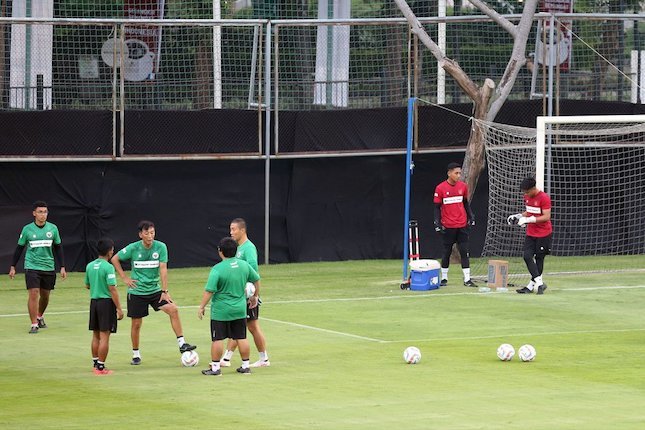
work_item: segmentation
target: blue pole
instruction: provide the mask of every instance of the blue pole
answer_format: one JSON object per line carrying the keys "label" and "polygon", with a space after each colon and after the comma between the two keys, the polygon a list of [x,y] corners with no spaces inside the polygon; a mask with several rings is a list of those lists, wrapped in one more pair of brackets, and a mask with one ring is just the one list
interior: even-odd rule
{"label": "blue pole", "polygon": [[411,175],[413,172],[414,165],[412,159],[413,125],[414,127],[414,107],[416,100],[415,96],[408,99],[407,120],[407,139],[406,162],[405,205],[404,206],[403,251],[403,282],[407,282],[408,276],[409,254],[409,241],[410,199],[410,193]]}

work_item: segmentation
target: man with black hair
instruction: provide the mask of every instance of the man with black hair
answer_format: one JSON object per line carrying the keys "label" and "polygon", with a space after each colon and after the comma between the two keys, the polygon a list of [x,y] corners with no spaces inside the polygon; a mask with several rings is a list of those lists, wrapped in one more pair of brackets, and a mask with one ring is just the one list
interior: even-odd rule
{"label": "man with black hair", "polygon": [[[259,282],[260,278],[257,272],[245,261],[235,256],[238,248],[236,241],[230,237],[225,237],[218,243],[218,253],[222,261],[212,267],[207,280],[204,293],[198,311],[198,318],[202,319],[205,313],[205,306],[211,301],[210,318],[210,329],[212,342],[210,367],[202,371],[203,375],[217,376],[221,375],[220,362],[224,349],[223,339],[235,339],[242,359],[242,366],[237,369],[237,373],[246,374],[251,373],[249,360],[250,354],[250,346],[246,337],[247,319],[247,306],[252,309],[257,307],[260,287]],[[245,289],[247,281],[255,284],[255,293],[247,299]]]}
{"label": "man with black hair", "polygon": [[[155,312],[161,310],[169,315],[172,328],[177,338],[180,353],[196,349],[196,346],[188,344],[184,339],[182,326],[177,305],[173,302],[168,289],[168,253],[166,244],[155,239],[156,232],[154,222],[145,220],[138,224],[139,237],[141,240],[128,245],[113,256],[112,262],[120,277],[128,287],[127,294],[127,303],[128,315],[131,319],[132,365],[138,365],[142,362],[139,348],[140,334],[143,318],[149,315],[149,307],[153,308]],[[131,278],[126,275],[121,265],[120,261],[131,261]]]}
{"label": "man with black hair", "polygon": [[109,341],[111,333],[117,333],[117,320],[123,319],[124,315],[121,307],[119,295],[116,286],[116,280],[115,269],[109,262],[114,253],[114,242],[108,238],[98,240],[97,247],[99,257],[86,266],[85,287],[90,290],[89,330],[93,331],[91,349],[95,374],[99,376],[112,374],[112,371],[104,367],[109,350]]}
{"label": "man with black hair", "polygon": [[[246,221],[242,218],[236,218],[230,222],[230,234],[237,244],[237,250],[236,257],[245,261],[257,272],[259,273],[257,248],[248,237]],[[251,308],[247,308],[247,327],[253,338],[259,354],[259,359],[250,365],[252,367],[269,367],[270,363],[266,345],[266,339],[259,322],[259,314],[261,301],[258,297],[258,306]],[[226,351],[225,351],[220,364],[223,368],[231,365],[230,361],[236,348],[236,343],[234,339],[229,339]]]}
{"label": "man with black hair", "polygon": [[507,222],[512,225],[516,224],[522,227],[526,226],[526,234],[523,257],[532,278],[527,286],[515,291],[522,294],[532,293],[536,288],[539,295],[543,294],[547,287],[542,278],[545,257],[549,254],[552,241],[551,200],[548,194],[538,189],[536,185],[536,180],[532,177],[527,177],[521,181],[520,189],[524,195],[525,212],[508,216]]}
{"label": "man with black hair", "polygon": [[28,291],[28,310],[31,322],[30,334],[37,334],[39,329],[48,328],[43,316],[48,305],[51,292],[55,287],[56,280],[55,263],[59,264],[61,276],[64,280],[67,276],[65,268],[64,256],[60,234],[57,226],[46,220],[49,214],[47,203],[43,201],[37,201],[32,204],[34,222],[24,226],[19,237],[17,246],[15,250],[9,272],[9,278],[14,279],[16,272],[16,266],[22,254],[24,248],[27,247],[24,263],[26,287]]}
{"label": "man with black hair", "polygon": [[468,186],[460,180],[462,171],[460,163],[452,162],[447,165],[447,179],[436,186],[434,194],[434,220],[435,230],[442,235],[443,249],[443,254],[441,262],[441,286],[447,285],[450,260],[453,245],[456,243],[460,253],[464,285],[470,287],[476,287],[470,276],[469,253],[469,237],[470,229],[476,222],[468,200]]}

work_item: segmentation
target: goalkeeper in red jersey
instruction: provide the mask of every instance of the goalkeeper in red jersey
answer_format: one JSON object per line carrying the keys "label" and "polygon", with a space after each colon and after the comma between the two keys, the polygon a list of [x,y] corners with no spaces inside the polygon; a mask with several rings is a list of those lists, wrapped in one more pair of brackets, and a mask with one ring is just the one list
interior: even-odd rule
{"label": "goalkeeper in red jersey", "polygon": [[526,226],[526,234],[523,257],[531,276],[531,280],[526,287],[516,290],[517,293],[526,294],[537,290],[537,294],[543,294],[547,287],[542,278],[545,257],[549,254],[552,241],[551,200],[548,194],[538,189],[534,178],[528,177],[521,182],[520,188],[524,195],[525,212],[509,216],[507,220],[509,224],[516,224],[522,227]]}
{"label": "goalkeeper in red jersey", "polygon": [[468,199],[468,186],[460,180],[462,171],[460,164],[453,162],[447,165],[447,179],[436,186],[433,200],[435,205],[434,216],[435,230],[442,235],[443,249],[443,254],[441,262],[441,286],[447,285],[450,260],[453,245],[456,243],[461,256],[461,264],[465,286],[476,287],[470,276],[469,251],[469,237],[470,229],[475,223],[474,215],[470,207]]}

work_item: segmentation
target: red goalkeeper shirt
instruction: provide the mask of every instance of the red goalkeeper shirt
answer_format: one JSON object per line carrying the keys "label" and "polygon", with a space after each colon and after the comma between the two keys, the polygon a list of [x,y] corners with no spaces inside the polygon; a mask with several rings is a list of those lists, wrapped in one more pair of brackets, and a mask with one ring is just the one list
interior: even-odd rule
{"label": "red goalkeeper shirt", "polygon": [[[528,215],[537,217],[543,214],[543,211],[547,209],[551,209],[551,199],[545,192],[539,191],[534,197],[530,197],[524,194],[524,199]],[[527,235],[533,237],[545,237],[552,233],[552,224],[550,220],[546,222],[527,224]]]}
{"label": "red goalkeeper shirt", "polygon": [[467,216],[464,204],[464,199],[467,199],[468,193],[468,188],[465,182],[459,181],[456,184],[452,185],[446,180],[437,185],[434,195],[434,204],[441,204],[441,222],[444,227],[449,228],[464,228],[467,224]]}

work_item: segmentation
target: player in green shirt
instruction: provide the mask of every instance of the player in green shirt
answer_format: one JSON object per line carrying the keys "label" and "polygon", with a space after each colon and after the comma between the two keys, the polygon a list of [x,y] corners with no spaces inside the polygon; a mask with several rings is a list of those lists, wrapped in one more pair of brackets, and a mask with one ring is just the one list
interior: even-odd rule
{"label": "player in green shirt", "polygon": [[108,238],[104,238],[98,241],[97,246],[99,257],[86,266],[85,279],[85,287],[90,290],[89,330],[93,331],[91,346],[92,356],[94,364],[93,372],[97,375],[108,375],[113,372],[105,368],[105,363],[109,350],[109,341],[111,333],[117,333],[117,320],[122,320],[124,315],[121,306],[118,292],[116,288],[116,280],[115,269],[109,262],[114,253],[114,242]]}
{"label": "player in green shirt", "polygon": [[[249,362],[250,349],[246,334],[247,301],[251,309],[257,307],[259,288],[259,274],[246,262],[236,257],[237,245],[234,239],[226,237],[219,242],[218,253],[222,261],[212,268],[205,286],[205,290],[198,311],[198,316],[201,320],[205,313],[205,308],[209,301],[211,302],[211,320],[210,327],[212,343],[211,351],[212,361],[209,368],[201,372],[205,375],[221,376],[220,361],[224,347],[223,340],[227,338],[237,340],[243,365],[236,370],[240,373],[247,374],[251,372]],[[255,286],[255,293],[247,299],[245,288],[247,282],[252,282]]]}
{"label": "player in green shirt", "polygon": [[[180,353],[193,350],[197,347],[185,342],[177,305],[173,302],[168,290],[168,272],[167,268],[168,256],[167,247],[165,243],[155,240],[156,230],[153,222],[144,220],[139,223],[138,228],[140,241],[134,242],[128,245],[113,256],[112,262],[120,277],[128,287],[127,305],[128,315],[131,319],[131,335],[133,356],[131,364],[138,365],[142,362],[139,348],[140,334],[143,318],[148,316],[149,307],[153,308],[155,312],[161,310],[169,315],[172,328],[176,335]],[[126,275],[121,265],[121,261],[131,261],[131,278]]]}
{"label": "player in green shirt", "polygon": [[[230,223],[230,235],[238,244],[236,257],[245,261],[250,264],[253,269],[259,273],[258,266],[258,255],[256,247],[248,238],[245,219],[237,218]],[[266,347],[266,340],[259,323],[259,310],[261,303],[259,299],[257,308],[247,308],[247,326],[253,337],[257,349],[259,353],[259,360],[251,364],[251,367],[265,367],[270,366],[269,356]],[[231,366],[230,361],[237,345],[235,340],[230,339],[227,345],[227,349],[224,354],[221,362],[221,366],[226,367]]]}
{"label": "player in green shirt", "polygon": [[33,205],[34,222],[24,226],[19,237],[17,246],[15,250],[9,272],[9,278],[14,279],[16,272],[16,266],[25,247],[27,248],[24,263],[26,287],[28,291],[28,310],[31,322],[30,334],[36,334],[41,328],[47,328],[43,315],[48,305],[51,292],[55,287],[56,280],[55,261],[60,267],[60,275],[64,280],[67,276],[65,268],[64,257],[61,238],[57,226],[47,221],[48,213],[49,213],[47,203],[43,201],[35,201]]}

